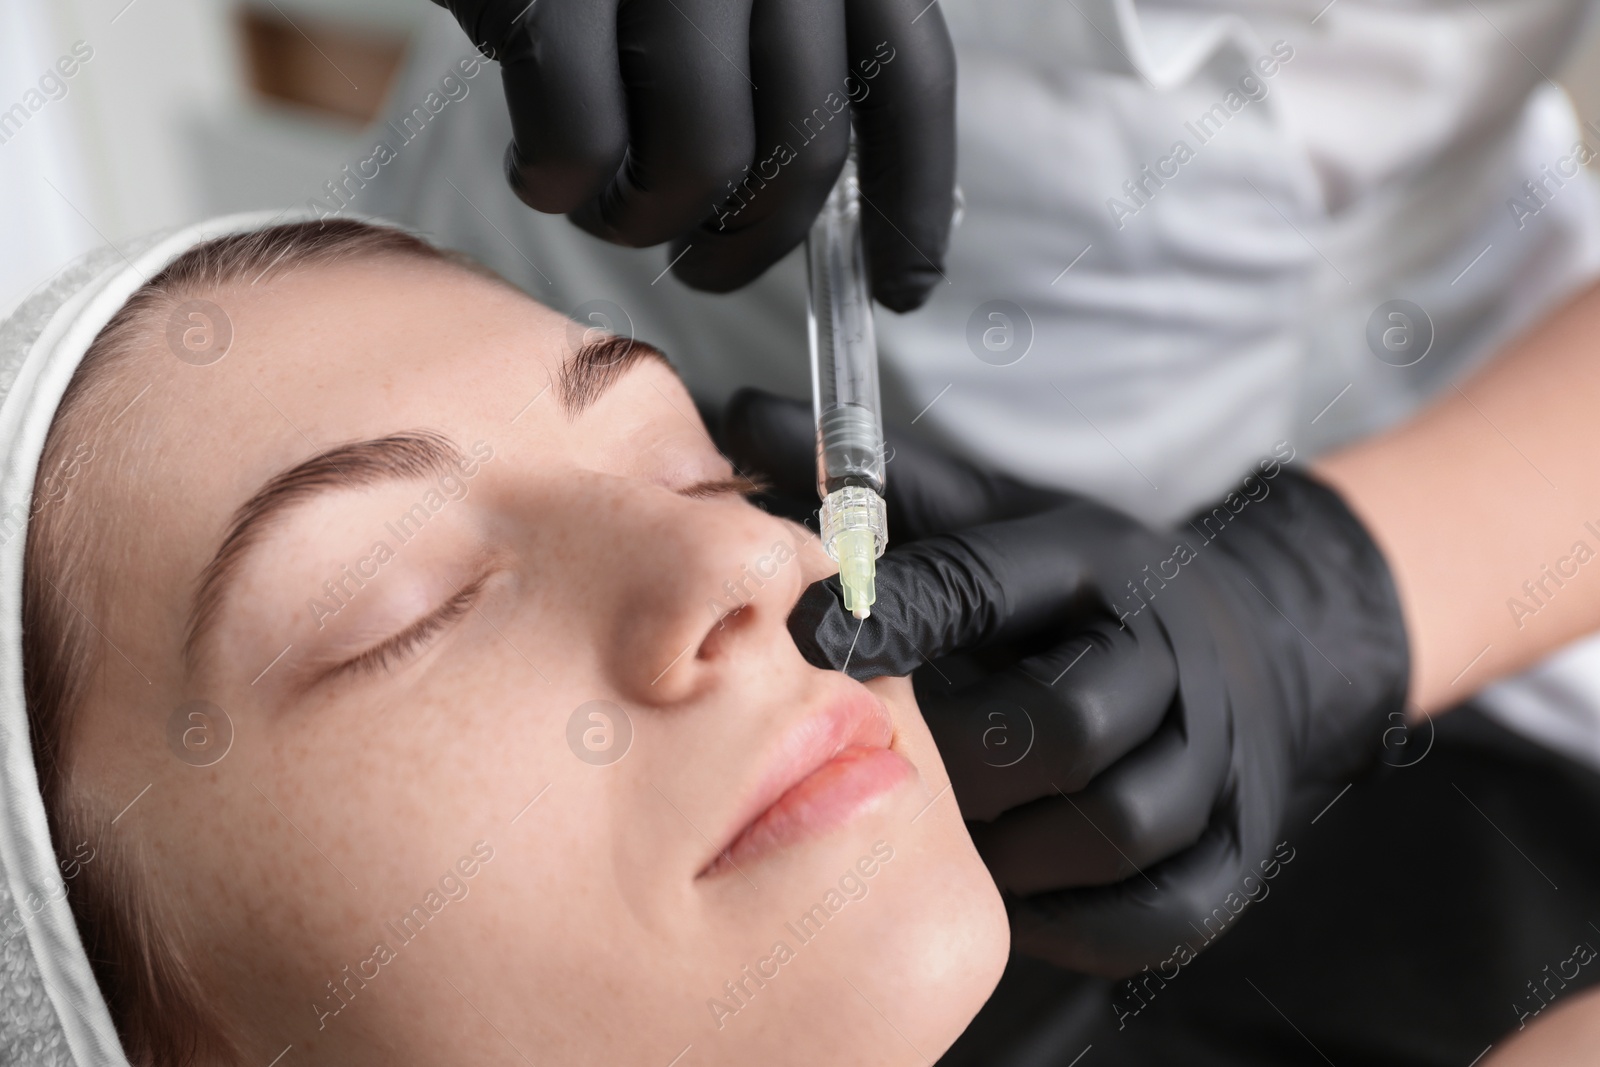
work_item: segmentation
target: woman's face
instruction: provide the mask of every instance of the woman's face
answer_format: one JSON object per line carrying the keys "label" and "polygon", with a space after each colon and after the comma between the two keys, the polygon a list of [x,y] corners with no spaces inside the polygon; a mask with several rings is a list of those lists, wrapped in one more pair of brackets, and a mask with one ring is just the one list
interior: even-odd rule
{"label": "woman's face", "polygon": [[206,992],[240,1028],[247,1060],[266,1063],[292,1045],[297,1063],[925,1064],[941,1054],[992,990],[1007,952],[1005,912],[966,835],[936,752],[903,679],[863,685],[803,661],[784,623],[799,592],[830,569],[813,536],[744,502],[678,378],[652,355],[621,359],[561,316],[480,278],[442,264],[373,258],[314,268],[212,294],[233,328],[226,357],[205,367],[173,357],[163,336],[126,367],[127,407],[105,431],[82,475],[96,522],[108,524],[110,600],[95,624],[111,644],[73,741],[72,781],[110,814],[137,797],[110,829],[144,850],[156,903],[180,922]]}

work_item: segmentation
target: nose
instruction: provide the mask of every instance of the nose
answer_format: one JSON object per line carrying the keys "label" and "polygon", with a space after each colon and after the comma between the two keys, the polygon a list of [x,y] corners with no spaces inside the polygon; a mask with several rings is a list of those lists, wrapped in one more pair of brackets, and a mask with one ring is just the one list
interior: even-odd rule
{"label": "nose", "polygon": [[787,671],[804,664],[786,628],[786,617],[808,582],[801,530],[735,498],[692,499],[651,487],[638,487],[633,506],[614,512],[629,534],[633,548],[614,557],[613,587],[617,596],[602,627],[601,661],[620,695],[641,705],[666,707],[695,698],[729,672]]}

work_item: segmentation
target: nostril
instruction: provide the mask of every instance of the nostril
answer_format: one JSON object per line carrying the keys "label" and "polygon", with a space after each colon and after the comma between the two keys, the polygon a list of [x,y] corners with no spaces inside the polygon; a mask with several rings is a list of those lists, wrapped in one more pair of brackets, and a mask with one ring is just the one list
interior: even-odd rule
{"label": "nostril", "polygon": [[723,611],[710,622],[702,633],[683,647],[654,675],[641,699],[658,703],[669,703],[685,697],[697,687],[695,664],[715,660],[727,652],[727,643],[751,625],[755,613],[745,604]]}
{"label": "nostril", "polygon": [[[753,509],[730,509],[714,527],[715,535],[707,538],[702,513],[692,516],[693,521],[671,530],[674,537],[663,554],[648,562],[649,573],[640,575],[639,595],[620,602],[615,621],[620,636],[606,657],[615,663],[619,678],[627,677],[630,698],[658,707],[689,699],[728,668],[758,670],[762,660],[794,653],[785,621],[807,574],[794,530]],[[683,508],[705,508],[703,504],[682,500]]]}
{"label": "nostril", "polygon": [[749,604],[742,604],[721,615],[710,628],[700,645],[696,659],[707,660],[716,658],[723,652],[727,641],[748,627],[753,613]]}

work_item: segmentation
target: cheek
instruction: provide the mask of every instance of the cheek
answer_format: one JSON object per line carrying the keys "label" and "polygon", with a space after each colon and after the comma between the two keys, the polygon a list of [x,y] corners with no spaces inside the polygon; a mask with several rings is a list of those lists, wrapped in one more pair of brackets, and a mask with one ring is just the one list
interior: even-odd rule
{"label": "cheek", "polygon": [[864,684],[887,705],[898,726],[904,718],[913,717],[920,721],[920,712],[914,695],[912,683],[908,677],[885,677],[874,678]]}

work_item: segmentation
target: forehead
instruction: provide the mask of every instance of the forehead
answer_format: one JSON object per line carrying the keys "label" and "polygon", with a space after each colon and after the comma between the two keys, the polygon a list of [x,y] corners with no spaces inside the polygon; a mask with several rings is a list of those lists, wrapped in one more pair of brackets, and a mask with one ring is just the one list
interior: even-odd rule
{"label": "forehead", "polygon": [[148,332],[144,348],[120,373],[119,391],[140,398],[117,429],[178,477],[199,473],[197,459],[220,447],[235,455],[239,477],[263,476],[315,450],[350,439],[470,412],[487,421],[508,420],[552,381],[578,332],[566,319],[515,291],[449,264],[400,257],[366,257],[337,263],[304,266],[255,284],[239,281],[198,297],[184,298]]}
{"label": "forehead", "polygon": [[[330,416],[323,405],[341,412],[340,421],[360,417],[364,409],[353,401],[409,383],[439,390],[430,397],[437,406],[494,389],[509,391],[530,384],[535,392],[549,382],[568,353],[574,331],[566,318],[513,290],[450,264],[403,257],[370,258],[304,267],[258,287],[242,282],[220,291],[213,300],[233,335],[228,353],[214,364],[198,367],[177,359],[177,383],[198,393],[215,389],[218,402],[233,399],[240,410],[257,409],[261,400],[292,399],[309,418]],[[501,402],[511,404],[515,393],[505,392]]]}

